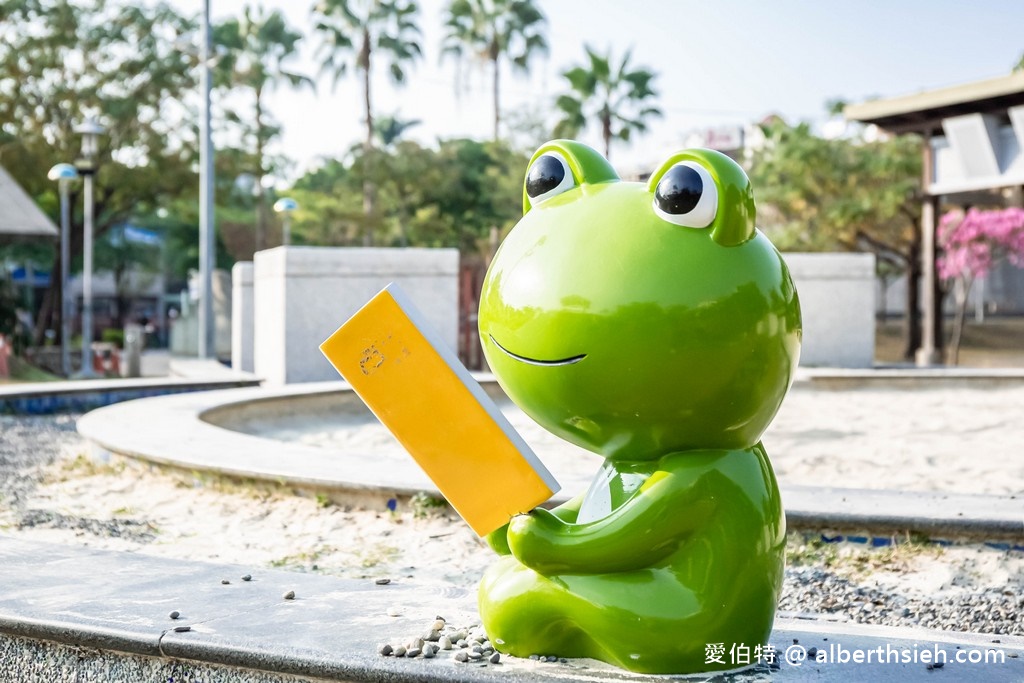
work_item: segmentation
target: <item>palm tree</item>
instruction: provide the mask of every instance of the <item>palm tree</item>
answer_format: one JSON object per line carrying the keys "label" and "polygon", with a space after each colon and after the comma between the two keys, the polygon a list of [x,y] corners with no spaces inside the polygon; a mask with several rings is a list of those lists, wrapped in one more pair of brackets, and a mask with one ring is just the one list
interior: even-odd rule
{"label": "palm tree", "polygon": [[213,27],[212,37],[220,55],[215,67],[215,78],[218,85],[230,88],[241,88],[251,91],[254,99],[255,165],[254,173],[257,208],[257,223],[255,245],[257,251],[263,249],[268,221],[263,184],[263,179],[268,171],[265,160],[265,148],[270,139],[281,131],[267,120],[262,98],[266,90],[286,81],[291,87],[315,86],[309,77],[288,70],[285,65],[296,53],[302,34],[289,27],[280,11],[276,10],[268,13],[261,7],[254,12],[251,6],[245,6],[241,19],[233,18]]}
{"label": "palm tree", "polygon": [[524,73],[528,71],[528,63],[533,54],[546,54],[548,47],[543,31],[546,19],[533,0],[450,0],[446,11],[445,26],[447,31],[442,48],[442,55],[449,54],[461,59],[467,51],[477,59],[490,63],[492,72],[493,106],[493,138],[498,141],[501,118],[499,92],[500,60],[504,57],[508,59],[513,69]]}
{"label": "palm tree", "polygon": [[588,46],[584,46],[590,64],[574,67],[562,73],[570,84],[570,92],[557,97],[556,104],[564,116],[555,129],[555,136],[573,137],[586,127],[589,120],[596,120],[600,124],[606,159],[609,155],[612,138],[628,141],[634,131],[642,133],[647,129],[647,119],[662,115],[662,111],[651,103],[658,93],[650,86],[657,74],[645,68],[630,69],[631,50],[627,52],[619,64],[614,67],[610,49],[607,55],[600,55]]}
{"label": "palm tree", "polygon": [[316,29],[322,37],[319,53],[323,71],[331,75],[335,84],[347,73],[350,58],[362,76],[365,116],[363,206],[367,223],[363,243],[373,245],[374,191],[369,165],[375,130],[371,94],[371,77],[374,58],[380,53],[389,61],[389,71],[394,82],[400,84],[404,82],[406,66],[423,55],[418,39],[420,30],[417,24],[418,4],[413,0],[321,0],[314,8]]}

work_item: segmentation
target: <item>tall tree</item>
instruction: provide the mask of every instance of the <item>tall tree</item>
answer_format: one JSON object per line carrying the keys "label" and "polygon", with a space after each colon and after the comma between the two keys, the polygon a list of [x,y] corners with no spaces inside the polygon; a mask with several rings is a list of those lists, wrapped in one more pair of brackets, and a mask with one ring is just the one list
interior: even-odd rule
{"label": "tall tree", "polygon": [[[95,188],[97,240],[110,227],[173,198],[194,193],[197,185],[193,168],[196,133],[184,99],[196,88],[188,57],[175,44],[180,37],[194,31],[194,25],[165,3],[128,5],[106,0],[0,0],[0,161],[39,204],[55,209],[57,187],[47,179],[47,169],[55,163],[72,161],[80,155],[81,141],[72,129],[87,116],[99,116],[108,133],[100,137],[99,164]],[[60,278],[52,278],[36,322],[37,344],[46,329],[57,329],[60,311]],[[80,214],[72,217],[71,236],[72,260],[82,252],[83,230]],[[52,249],[51,272],[60,272],[59,252]],[[76,191],[72,205],[81,205]]]}
{"label": "tall tree", "polygon": [[643,67],[633,69],[630,64],[632,50],[628,50],[620,62],[614,64],[611,51],[602,56],[586,45],[587,63],[574,67],[562,73],[570,85],[570,91],[558,97],[555,103],[564,116],[554,129],[556,136],[573,137],[586,127],[589,121],[596,121],[600,127],[606,158],[610,156],[611,140],[618,139],[628,142],[634,132],[646,132],[648,119],[662,115],[661,110],[652,103],[658,95],[651,85],[657,74]]}
{"label": "tall tree", "polygon": [[514,70],[526,73],[530,59],[537,54],[547,54],[548,47],[544,33],[546,18],[533,0],[450,0],[445,12],[445,26],[446,32],[441,55],[449,54],[461,59],[467,52],[477,60],[490,63],[492,78],[493,115],[493,140],[499,140],[501,119],[500,96],[500,61],[506,58]]}
{"label": "tall tree", "polygon": [[267,226],[269,222],[263,179],[268,173],[266,145],[281,130],[269,121],[263,100],[264,93],[284,82],[294,87],[313,86],[313,81],[308,77],[288,69],[286,65],[296,54],[302,34],[290,28],[279,9],[268,13],[261,7],[255,11],[247,4],[241,18],[232,18],[213,27],[213,41],[222,53],[216,64],[216,82],[222,87],[244,89],[252,95],[254,105],[252,127],[255,152],[253,174],[255,178],[256,210],[257,220],[255,250],[265,248]]}
{"label": "tall tree", "polygon": [[314,7],[316,31],[323,37],[319,50],[323,71],[330,74],[335,83],[347,74],[350,59],[362,78],[365,128],[364,151],[363,205],[365,225],[364,244],[372,245],[374,241],[375,213],[375,189],[371,162],[375,130],[371,92],[371,79],[374,61],[380,55],[388,62],[390,76],[396,84],[404,84],[407,67],[423,54],[418,40],[420,33],[417,23],[418,5],[414,0],[322,0]]}
{"label": "tall tree", "polygon": [[877,260],[906,274],[908,281],[904,355],[911,360],[921,341],[918,288],[921,272],[921,212],[919,194],[921,174],[921,140],[914,136],[900,136],[872,141],[853,138],[825,139],[816,135],[805,122],[792,127],[779,119],[765,126],[766,143],[755,153],[750,174],[762,215],[762,226],[781,249],[811,251],[841,250],[874,252]]}

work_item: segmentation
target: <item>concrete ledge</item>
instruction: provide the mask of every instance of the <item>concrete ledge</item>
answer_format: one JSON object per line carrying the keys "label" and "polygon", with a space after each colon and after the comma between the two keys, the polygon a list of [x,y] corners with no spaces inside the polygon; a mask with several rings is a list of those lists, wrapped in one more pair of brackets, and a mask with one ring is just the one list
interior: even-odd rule
{"label": "concrete ledge", "polygon": [[0,413],[31,414],[46,414],[65,411],[81,412],[129,400],[180,393],[254,386],[261,381],[250,375],[235,374],[221,377],[109,379],[15,384],[0,386]]}
{"label": "concrete ledge", "polygon": [[817,368],[799,368],[794,385],[800,384],[818,389],[841,390],[867,388],[931,389],[964,387],[983,388],[994,388],[1004,386],[1019,386],[1024,383],[1024,369],[1004,368],[935,367],[929,368],[902,367],[880,367],[872,369]]}
{"label": "concrete ledge", "polygon": [[[410,457],[386,458],[375,452],[339,452],[303,444],[262,438],[227,428],[273,416],[344,412],[368,421],[376,420],[345,383],[338,382],[291,386],[283,389],[240,389],[162,397],[124,403],[91,412],[79,419],[78,430],[104,455],[117,454],[187,471],[197,471],[321,492],[373,497],[381,505],[387,498],[424,492],[441,497],[435,486]],[[833,488],[782,485],[782,497],[790,528],[864,531],[882,534],[913,532],[936,538],[973,538],[1024,543],[1024,497]],[[563,488],[549,503],[558,504],[586,490],[596,469],[590,464],[567,458],[548,464]],[[496,384],[480,377],[491,392],[501,392]],[[147,424],[145,431],[125,426]]]}
{"label": "concrete ledge", "polygon": [[[101,677],[88,680],[123,681],[157,680],[258,681],[328,680],[383,683],[473,681],[663,681],[666,677],[629,674],[593,660],[544,663],[505,657],[499,665],[458,664],[444,651],[434,660],[381,657],[375,652],[378,643],[414,638],[439,614],[458,627],[476,624],[475,588],[394,582],[390,585],[250,567],[198,563],[37,543],[0,536],[0,566],[4,566],[4,589],[0,599],[0,680],[36,681],[83,680],[82,672],[99,671]],[[822,649],[833,645],[864,650],[889,647],[901,651],[940,650],[946,653],[945,673],[953,680],[992,681],[1018,680],[1024,677],[1024,639],[1000,635],[996,646],[988,635],[849,625],[819,621],[806,614],[804,619],[778,619],[770,642],[780,654],[793,644]],[[852,679],[924,681],[936,673],[922,663],[791,665],[783,661],[775,672],[763,665],[743,673],[714,677],[725,681],[782,680],[846,681]],[[954,663],[959,648],[997,649],[1008,655],[1003,663],[984,666]],[[282,600],[283,591],[295,591],[295,600]],[[179,620],[169,620],[170,610],[180,611]],[[386,616],[397,607],[400,617]]]}

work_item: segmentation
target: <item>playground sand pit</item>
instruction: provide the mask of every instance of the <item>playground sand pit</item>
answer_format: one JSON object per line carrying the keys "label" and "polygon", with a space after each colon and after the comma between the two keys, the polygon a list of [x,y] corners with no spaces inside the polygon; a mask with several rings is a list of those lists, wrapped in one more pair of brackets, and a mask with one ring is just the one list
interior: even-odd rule
{"label": "playground sand pit", "polygon": [[[73,431],[73,417],[19,418],[0,415],[0,533],[42,541],[242,565],[253,570],[270,567],[360,579],[454,585],[472,589],[494,555],[451,511],[424,498],[397,503],[395,511],[344,505],[322,497],[293,495],[291,491],[161,470],[124,459],[102,464],[86,456],[86,445]],[[790,533],[788,569],[780,607],[783,613],[810,614],[839,621],[919,626],[997,634],[1024,634],[1024,598],[1016,595],[1024,579],[1024,552],[974,543],[944,547],[903,537],[890,547],[821,542],[819,534]]]}

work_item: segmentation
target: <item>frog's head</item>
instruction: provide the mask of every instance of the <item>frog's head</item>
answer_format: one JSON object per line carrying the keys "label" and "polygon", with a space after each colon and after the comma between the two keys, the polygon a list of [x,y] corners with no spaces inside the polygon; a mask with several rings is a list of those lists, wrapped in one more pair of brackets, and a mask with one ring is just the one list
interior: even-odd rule
{"label": "frog's head", "polygon": [[504,241],[486,275],[481,296],[479,326],[486,358],[508,396],[541,425],[569,441],[612,458],[645,459],[694,448],[744,448],[755,444],[779,408],[798,362],[801,333],[799,302],[785,263],[766,237],[755,228],[755,207],[749,181],[743,170],[727,156],[704,148],[681,151],[668,157],[646,183],[622,182],[607,161],[593,149],[574,141],[556,140],[543,145],[532,158],[524,184],[524,216]]}

